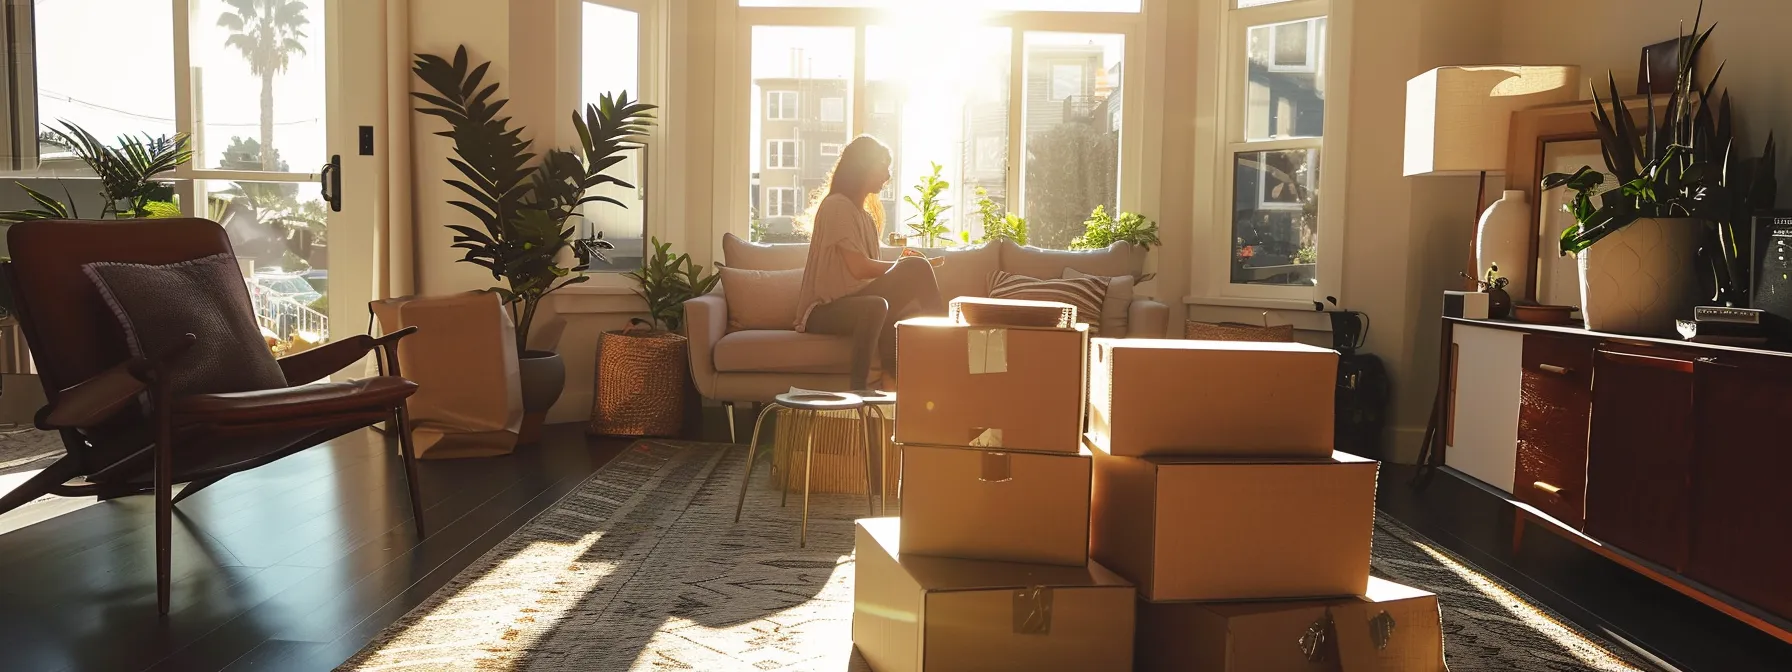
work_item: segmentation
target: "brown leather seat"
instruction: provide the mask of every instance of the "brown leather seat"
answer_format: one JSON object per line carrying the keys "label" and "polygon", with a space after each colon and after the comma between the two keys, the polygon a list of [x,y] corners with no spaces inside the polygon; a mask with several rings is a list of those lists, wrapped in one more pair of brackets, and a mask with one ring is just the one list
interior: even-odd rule
{"label": "brown leather seat", "polygon": [[[393,420],[399,440],[416,529],[423,534],[421,497],[405,402],[417,385],[399,376],[396,346],[414,327],[378,338],[355,334],[278,361],[290,387],[239,393],[177,396],[169,392],[168,373],[181,367],[181,356],[195,337],[165,352],[133,356],[117,318],[83,270],[85,263],[106,262],[164,265],[232,252],[227,235],[217,223],[202,219],[105,221],[36,221],[13,224],[7,234],[12,261],[4,265],[20,321],[49,403],[36,417],[39,428],[60,431],[69,454],[0,498],[0,514],[45,494],[107,498],[150,492],[155,496],[158,603],[167,614],[170,584],[171,513],[173,504],[230,474],[263,465],[372,424]],[[384,375],[345,382],[317,382],[364,359],[374,352]],[[175,482],[189,483],[175,498]]]}

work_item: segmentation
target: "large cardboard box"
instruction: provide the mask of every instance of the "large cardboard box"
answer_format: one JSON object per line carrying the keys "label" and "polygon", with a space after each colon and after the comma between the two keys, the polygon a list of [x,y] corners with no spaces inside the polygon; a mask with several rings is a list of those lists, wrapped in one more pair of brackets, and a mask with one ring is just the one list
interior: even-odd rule
{"label": "large cardboard box", "polygon": [[999,448],[1012,450],[1078,453],[1082,435],[1088,341],[1086,324],[1072,328],[972,327],[945,318],[917,318],[901,321],[897,327],[898,369],[902,387],[897,406],[895,438],[898,443]]}
{"label": "large cardboard box", "polygon": [[1140,672],[1182,672],[1190,669],[1205,672],[1447,672],[1437,597],[1431,593],[1371,577],[1366,596],[1325,601],[1223,603],[1139,603],[1136,655]]}
{"label": "large cardboard box", "polygon": [[1138,584],[1141,594],[1152,601],[1286,599],[1362,595],[1367,588],[1378,462],[1339,452],[1327,458],[1121,457],[1094,450],[1091,557]]}
{"label": "large cardboard box", "polygon": [[1300,456],[1325,457],[1333,451],[1334,405],[1338,356],[1335,351],[1301,344],[1139,339],[1096,339],[1091,352],[1089,407],[1090,431],[1097,445],[1115,455],[1135,456],[1172,455]]}
{"label": "large cardboard box", "polygon": [[1079,455],[987,451],[983,449],[905,445],[902,450],[902,523],[899,549],[905,555],[927,555],[987,560],[1082,566],[1088,559],[1092,457],[1086,451]]}
{"label": "large cardboard box", "polygon": [[1132,669],[1136,594],[1131,585],[1098,564],[1076,567],[993,562],[898,554],[899,521],[893,517],[857,520],[853,642],[875,672],[1022,671],[1123,671]]}

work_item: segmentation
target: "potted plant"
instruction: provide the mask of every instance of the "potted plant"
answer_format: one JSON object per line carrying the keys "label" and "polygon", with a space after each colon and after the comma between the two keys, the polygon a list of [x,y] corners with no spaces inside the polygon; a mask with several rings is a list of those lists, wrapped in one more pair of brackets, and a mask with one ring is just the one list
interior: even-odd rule
{"label": "potted plant", "polygon": [[1105,207],[1098,205],[1085,222],[1085,233],[1071,241],[1070,248],[1074,250],[1091,250],[1104,249],[1116,242],[1127,242],[1144,249],[1161,245],[1158,235],[1158,226],[1155,222],[1136,213],[1122,212],[1118,220],[1108,214]]}
{"label": "potted plant", "polygon": [[946,240],[949,232],[949,225],[944,214],[952,208],[939,202],[941,194],[950,187],[950,182],[941,178],[942,166],[932,162],[930,174],[922,176],[914,188],[916,194],[903,198],[917,213],[910,218],[908,225],[923,247],[934,247]]}
{"label": "potted plant", "polygon": [[648,319],[634,318],[629,328],[600,334],[597,389],[590,432],[595,434],[629,436],[673,436],[682,428],[689,375],[683,303],[711,292],[721,278],[697,265],[688,254],[672,254],[670,244],[651,239],[653,253],[638,270],[626,275],[640,284],[635,293],[646,302]]}
{"label": "potted plant", "polygon": [[[983,236],[973,242],[980,244],[1002,240],[1008,240],[1023,246],[1028,244],[1029,235],[1027,219],[1013,213],[1003,213],[995,202],[989,197],[986,189],[980,186],[975,191],[977,198],[977,215],[983,227]],[[973,243],[968,230],[963,232],[965,244]]]}
{"label": "potted plant", "polygon": [[[500,85],[484,81],[490,62],[472,67],[463,45],[451,61],[431,54],[418,54],[412,71],[435,93],[413,92],[424,104],[417,111],[444,119],[451,128],[438,134],[453,140],[455,157],[449,161],[466,179],[444,180],[470,198],[450,202],[470,214],[480,226],[451,224],[453,247],[465,250],[462,261],[483,267],[504,284],[493,288],[510,311],[515,324],[527,437],[563,391],[565,370],[557,352],[529,349],[530,330],[543,299],[554,292],[589,280],[584,263],[567,264],[576,228],[568,223],[587,203],[602,202],[626,208],[619,200],[590,193],[603,184],[633,189],[632,184],[604,172],[626,158],[625,151],[637,149],[653,120],[653,106],[629,99],[627,91],[615,96],[607,94],[572,117],[581,145],[574,151],[550,149],[538,156],[502,111],[508,100],[493,98]],[[614,246],[600,239],[582,243],[579,250],[588,258]]]}
{"label": "potted plant", "polygon": [[1734,235],[1734,226],[1756,209],[1771,207],[1774,191],[1774,142],[1770,134],[1762,159],[1742,159],[1735,144],[1729,95],[1714,98],[1717,76],[1702,86],[1697,82],[1692,64],[1713,30],[1700,31],[1703,4],[1690,37],[1683,36],[1674,90],[1658,115],[1654,99],[1646,100],[1646,126],[1640,129],[1618,91],[1615,78],[1608,75],[1609,102],[1595,97],[1594,116],[1612,186],[1607,189],[1607,173],[1584,167],[1574,173],[1550,174],[1542,182],[1543,189],[1566,188],[1575,193],[1565,208],[1577,221],[1560,235],[1559,252],[1578,256],[1582,295],[1581,310],[1588,329],[1629,334],[1673,334],[1676,318],[1689,311],[1697,296],[1700,275],[1710,280],[1709,301],[1738,306],[1746,297],[1744,250]]}

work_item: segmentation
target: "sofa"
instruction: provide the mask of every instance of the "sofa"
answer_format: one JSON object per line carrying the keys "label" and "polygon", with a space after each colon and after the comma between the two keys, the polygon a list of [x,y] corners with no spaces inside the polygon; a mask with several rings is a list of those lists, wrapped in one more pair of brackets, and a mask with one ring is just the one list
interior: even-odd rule
{"label": "sofa", "polygon": [[[851,345],[846,337],[801,333],[791,330],[730,330],[727,288],[724,283],[710,294],[685,303],[691,371],[699,392],[730,407],[739,403],[765,403],[791,388],[848,390]],[[947,259],[935,274],[947,299],[959,296],[987,296],[990,273],[998,270],[1038,278],[1061,278],[1067,268],[1089,275],[1141,277],[1147,250],[1122,242],[1102,250],[1084,251],[1043,250],[1004,241],[971,248],[922,250],[929,255]],[[1168,306],[1146,298],[1126,298],[1113,291],[1102,315],[1103,337],[1163,337],[1167,334]],[[728,233],[723,244],[723,265],[736,269],[775,271],[801,268],[807,262],[807,244],[753,244]],[[896,260],[901,248],[883,248],[880,257]]]}

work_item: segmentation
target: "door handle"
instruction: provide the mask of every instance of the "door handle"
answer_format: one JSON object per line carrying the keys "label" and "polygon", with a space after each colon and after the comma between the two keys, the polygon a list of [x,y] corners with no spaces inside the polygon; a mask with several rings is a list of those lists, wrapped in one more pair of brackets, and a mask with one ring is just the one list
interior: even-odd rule
{"label": "door handle", "polygon": [[1533,487],[1546,493],[1553,496],[1559,496],[1562,488],[1542,481],[1534,481]]}
{"label": "door handle", "polygon": [[341,212],[341,155],[332,155],[329,162],[324,165],[320,173],[320,188],[323,199],[328,203],[332,212]]}

